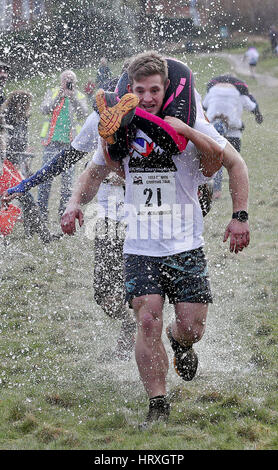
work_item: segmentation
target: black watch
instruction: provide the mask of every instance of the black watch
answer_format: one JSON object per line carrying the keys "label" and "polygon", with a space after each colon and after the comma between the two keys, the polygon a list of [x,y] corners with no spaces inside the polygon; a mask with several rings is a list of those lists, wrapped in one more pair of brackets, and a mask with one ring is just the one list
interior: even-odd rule
{"label": "black watch", "polygon": [[240,211],[235,212],[232,214],[232,218],[235,219],[236,219],[241,222],[246,222],[248,219],[248,213],[246,211],[242,210]]}

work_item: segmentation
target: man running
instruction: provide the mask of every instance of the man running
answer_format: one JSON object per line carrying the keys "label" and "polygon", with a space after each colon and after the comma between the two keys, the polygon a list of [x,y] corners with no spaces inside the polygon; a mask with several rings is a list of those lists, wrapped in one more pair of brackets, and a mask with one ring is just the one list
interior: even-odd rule
{"label": "man running", "polygon": [[[258,103],[255,99],[248,91],[247,85],[241,80],[236,77],[229,75],[221,75],[210,80],[207,87],[207,93],[203,100],[203,106],[206,112],[207,117],[219,133],[225,137],[239,153],[241,150],[241,143],[242,133],[244,129],[242,118],[244,111],[252,112],[255,116],[256,122],[260,124],[263,122],[263,117],[259,109]],[[223,168],[222,166],[214,177],[213,192],[213,200],[221,198],[222,188]]]}
{"label": "man running", "polygon": [[[137,330],[135,353],[138,370],[149,399],[149,410],[144,426],[158,420],[167,420],[170,412],[170,405],[167,398],[166,379],[168,368],[168,358],[161,338],[163,325],[163,307],[166,294],[174,305],[176,318],[167,328],[167,334],[174,353],[176,371],[185,380],[192,380],[197,372],[198,358],[192,346],[204,335],[208,306],[212,301],[205,257],[203,251],[203,217],[197,194],[198,186],[214,174],[223,163],[229,174],[233,211],[232,217],[225,231],[224,242],[230,238],[230,251],[237,253],[249,245],[249,230],[247,209],[248,199],[248,175],[245,163],[233,147],[205,120],[197,119],[193,129],[175,117],[166,117],[164,121],[189,140],[186,150],[176,155],[169,155],[156,145],[148,135],[139,129],[127,155],[122,162],[125,179],[125,193],[127,234],[124,246],[127,299],[136,314]],[[157,52],[149,51],[135,57],[128,68],[129,82],[128,91],[139,99],[138,107],[154,116],[159,115],[169,80],[166,60]],[[106,149],[99,145],[79,192],[84,202],[95,195],[94,186],[108,175],[110,169],[106,164],[107,158]],[[71,164],[73,160],[81,158],[79,153],[74,156],[72,151],[70,157],[65,154],[56,158],[52,165],[51,172],[58,172],[62,161]],[[40,174],[13,190],[20,191],[28,189],[39,179],[47,176]],[[152,150],[147,157],[143,156],[147,144]]]}
{"label": "man running", "polygon": [[[166,294],[174,305],[176,317],[175,321],[167,327],[167,335],[173,349],[176,371],[185,380],[192,380],[197,372],[198,358],[192,346],[204,335],[208,305],[212,300],[205,257],[203,251],[203,219],[197,196],[198,185],[207,179],[203,174],[209,177],[218,169],[222,161],[229,174],[233,209],[232,219],[225,230],[224,242],[230,237],[230,251],[237,253],[249,244],[249,228],[247,220],[248,180],[247,168],[241,157],[229,143],[216,132],[212,125],[201,119],[197,119],[194,130],[175,117],[166,117],[165,121],[190,140],[185,151],[178,155],[165,155],[139,128],[128,155],[122,161],[125,177],[127,234],[124,246],[127,298],[136,315],[138,330],[135,349],[136,359],[140,375],[149,398],[149,411],[143,428],[156,420],[167,420],[171,408],[166,395],[166,379],[168,368],[168,358],[161,338],[163,322],[163,307]],[[139,98],[139,107],[153,115],[159,115],[168,83],[167,62],[156,52],[148,52],[134,58],[129,67],[129,91]],[[91,176],[88,168],[86,177],[76,193],[76,201],[86,203],[93,196],[92,188],[96,181],[96,173],[101,180],[107,173],[107,152],[100,145],[91,164]],[[143,156],[146,149],[146,142],[153,150],[147,157]]]}

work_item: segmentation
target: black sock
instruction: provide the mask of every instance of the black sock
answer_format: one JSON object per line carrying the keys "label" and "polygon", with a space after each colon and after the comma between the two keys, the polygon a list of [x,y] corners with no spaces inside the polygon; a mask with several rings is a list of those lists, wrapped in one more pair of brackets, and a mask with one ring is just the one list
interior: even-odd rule
{"label": "black sock", "polygon": [[155,410],[161,414],[166,415],[168,415],[170,410],[170,405],[165,395],[158,395],[160,396],[156,396],[149,399],[149,413],[154,411]]}
{"label": "black sock", "polygon": [[158,396],[152,397],[148,400],[150,400],[150,402],[158,400],[165,400],[166,398],[166,396],[164,395],[160,395]]}
{"label": "black sock", "polygon": [[161,395],[157,396],[150,398],[149,403],[149,408],[152,409],[158,409],[165,410],[169,406],[165,395]]}

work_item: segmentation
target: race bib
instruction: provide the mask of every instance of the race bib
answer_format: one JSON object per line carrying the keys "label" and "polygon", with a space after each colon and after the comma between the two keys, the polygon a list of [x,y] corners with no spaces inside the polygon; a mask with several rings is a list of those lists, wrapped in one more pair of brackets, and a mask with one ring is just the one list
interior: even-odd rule
{"label": "race bib", "polygon": [[171,214],[173,206],[176,202],[176,189],[175,172],[135,172],[131,174],[132,179],[133,201],[138,216],[153,216]]}

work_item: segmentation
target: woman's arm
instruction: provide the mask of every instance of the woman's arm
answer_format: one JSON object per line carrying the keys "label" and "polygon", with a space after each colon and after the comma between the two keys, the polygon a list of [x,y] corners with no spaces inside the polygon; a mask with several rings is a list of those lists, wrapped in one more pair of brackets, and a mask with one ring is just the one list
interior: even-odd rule
{"label": "woman's arm", "polygon": [[40,169],[30,177],[23,180],[17,185],[7,190],[3,193],[2,200],[3,203],[7,203],[20,194],[24,193],[34,187],[60,174],[64,171],[69,168],[86,155],[86,153],[79,151],[75,149],[72,146],[68,149],[63,150],[55,156],[47,163]]}

